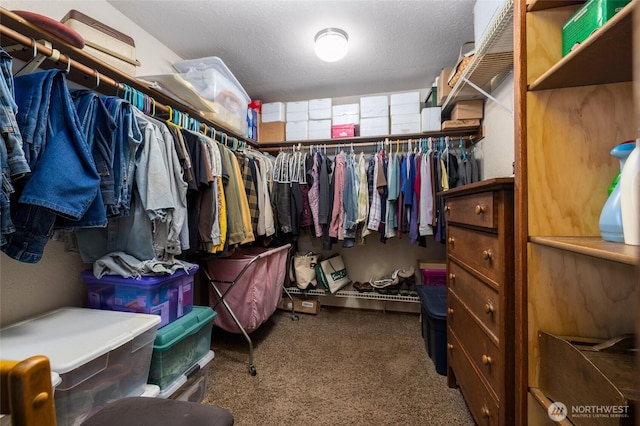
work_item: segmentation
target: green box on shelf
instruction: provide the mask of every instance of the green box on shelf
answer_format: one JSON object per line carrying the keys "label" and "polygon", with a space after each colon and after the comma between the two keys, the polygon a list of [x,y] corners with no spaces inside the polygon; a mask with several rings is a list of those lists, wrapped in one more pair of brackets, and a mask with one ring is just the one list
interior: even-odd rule
{"label": "green box on shelf", "polygon": [[583,6],[579,8],[563,26],[562,31],[562,57],[566,56],[575,46],[583,42],[595,31],[602,26],[612,17],[626,5],[631,1],[629,0],[588,0]]}
{"label": "green box on shelf", "polygon": [[166,326],[158,330],[154,343],[148,379],[148,383],[155,384],[161,388],[161,392],[188,370],[210,350],[212,329],[216,313],[211,307],[193,306],[192,312],[170,323]]}

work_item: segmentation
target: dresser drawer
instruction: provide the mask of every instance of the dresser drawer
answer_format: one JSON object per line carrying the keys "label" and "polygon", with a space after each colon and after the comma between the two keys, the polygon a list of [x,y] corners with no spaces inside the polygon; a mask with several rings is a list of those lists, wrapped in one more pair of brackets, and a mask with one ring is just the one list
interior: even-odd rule
{"label": "dresser drawer", "polygon": [[445,218],[450,223],[457,223],[483,227],[490,228],[496,228],[498,222],[495,214],[496,210],[494,207],[495,196],[493,191],[485,192],[450,198],[445,201]]}
{"label": "dresser drawer", "polygon": [[504,255],[501,251],[499,241],[497,235],[455,226],[448,226],[447,245],[447,254],[457,260],[462,264],[466,264],[495,282],[499,282],[500,276],[500,272],[504,265],[503,264]]}
{"label": "dresser drawer", "polygon": [[468,357],[463,350],[455,332],[448,328],[447,332],[448,350],[448,360],[449,366],[453,373],[475,421],[480,426],[499,424],[499,406],[498,402],[493,395],[472,365]]}
{"label": "dresser drawer", "polygon": [[499,328],[501,313],[501,309],[499,295],[497,291],[472,275],[452,260],[449,264],[448,282],[450,290],[454,292],[459,298],[492,334],[496,342],[499,342]]}
{"label": "dresser drawer", "polygon": [[500,387],[502,376],[502,361],[500,358],[499,348],[482,329],[467,309],[460,301],[452,291],[449,291],[447,297],[447,324],[454,331],[463,346],[471,361],[479,372],[483,375],[496,394]]}

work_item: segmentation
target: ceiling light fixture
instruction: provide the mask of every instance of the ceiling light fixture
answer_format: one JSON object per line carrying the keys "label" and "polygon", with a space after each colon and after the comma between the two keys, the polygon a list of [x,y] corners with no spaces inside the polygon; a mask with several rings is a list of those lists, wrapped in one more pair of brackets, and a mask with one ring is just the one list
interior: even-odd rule
{"label": "ceiling light fixture", "polygon": [[348,36],[346,32],[342,30],[334,28],[326,28],[317,33],[315,37],[315,54],[321,59],[328,62],[334,62],[340,60],[347,54],[348,48]]}

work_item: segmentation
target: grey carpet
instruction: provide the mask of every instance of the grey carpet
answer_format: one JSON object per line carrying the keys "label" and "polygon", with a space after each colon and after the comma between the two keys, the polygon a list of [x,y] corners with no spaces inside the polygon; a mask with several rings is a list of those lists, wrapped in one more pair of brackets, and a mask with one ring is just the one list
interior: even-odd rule
{"label": "grey carpet", "polygon": [[212,347],[216,354],[209,371],[206,395],[203,402],[221,406],[232,412],[238,426],[272,425],[474,425],[459,389],[448,389],[445,376],[438,375],[424,347],[418,314],[411,314],[322,307],[318,315],[299,314],[299,321],[291,321],[290,312],[278,311],[264,324],[250,335],[254,345],[254,361],[258,374],[252,377],[248,371],[248,344],[241,334],[228,333],[214,327]]}

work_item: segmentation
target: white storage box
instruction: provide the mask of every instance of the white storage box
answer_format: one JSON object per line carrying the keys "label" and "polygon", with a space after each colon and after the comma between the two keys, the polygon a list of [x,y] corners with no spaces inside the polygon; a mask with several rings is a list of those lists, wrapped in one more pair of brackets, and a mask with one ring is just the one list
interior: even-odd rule
{"label": "white storage box", "polygon": [[416,91],[415,92],[397,93],[390,94],[390,115],[419,114],[420,112],[420,93]]}
{"label": "white storage box", "polygon": [[158,398],[183,400],[195,402],[201,402],[205,394],[209,367],[214,357],[214,352],[210,350],[206,355],[195,363],[194,366],[161,391],[158,396]]}
{"label": "white storage box", "polygon": [[242,86],[220,58],[215,56],[178,62],[173,65],[186,81],[192,84],[201,96],[211,101],[218,107],[211,119],[243,136],[247,136],[247,126],[246,117],[248,105],[251,100]]}
{"label": "white storage box", "polygon": [[141,64],[136,58],[136,51],[134,39],[94,19],[75,10],[71,10],[62,18],[61,22],[79,33],[84,38],[85,44],[84,51],[102,61],[131,76],[135,76],[136,70]]}
{"label": "white storage box", "polygon": [[263,123],[274,122],[286,122],[285,108],[285,104],[282,102],[274,102],[272,103],[264,103],[262,106],[261,120]]}
{"label": "white storage box", "polygon": [[360,136],[382,136],[389,135],[389,116],[381,117],[362,118],[360,125]]}
{"label": "white storage box", "polygon": [[479,48],[484,37],[490,25],[495,19],[498,13],[504,4],[506,0],[476,0],[473,11],[474,17],[474,32],[475,44],[474,42],[475,50]]}
{"label": "white storage box", "polygon": [[430,107],[422,109],[421,114],[421,132],[437,131],[441,131],[441,107]]}
{"label": "white storage box", "polygon": [[331,139],[331,124],[332,124],[330,119],[326,119],[324,120],[309,120],[308,125],[308,139],[312,140],[315,139]]}
{"label": "white storage box", "polygon": [[336,105],[332,106],[332,118],[334,119],[337,117],[347,115],[359,115],[360,112],[359,107],[359,103],[351,103],[353,104]]}
{"label": "white storage box", "polygon": [[360,117],[359,114],[347,114],[345,115],[333,116],[332,123],[332,125],[341,125],[350,124],[359,125],[360,121]]}
{"label": "white storage box", "polygon": [[294,121],[292,122],[286,122],[285,137],[287,141],[308,140],[308,121]]}
{"label": "white storage box", "polygon": [[391,134],[398,134],[419,133],[421,130],[421,117],[419,112],[414,114],[391,115]]}
{"label": "white storage box", "polygon": [[307,121],[309,117],[308,114],[308,101],[300,101],[296,102],[286,102],[286,121],[288,122]]}
{"label": "white storage box", "polygon": [[385,117],[389,117],[389,103],[388,96],[383,95],[381,96],[368,96],[360,98],[360,112],[361,118]]}
{"label": "white storage box", "polygon": [[39,354],[49,357],[52,371],[59,374],[61,381],[55,389],[55,403],[58,426],[76,425],[110,401],[124,397],[141,395],[145,391],[155,337],[160,317],[153,315],[80,308],[62,308],[28,320],[0,329],[0,359],[20,360]]}
{"label": "white storage box", "polygon": [[309,120],[318,120],[331,119],[332,111],[332,98],[322,98],[320,99],[315,99],[309,100]]}

